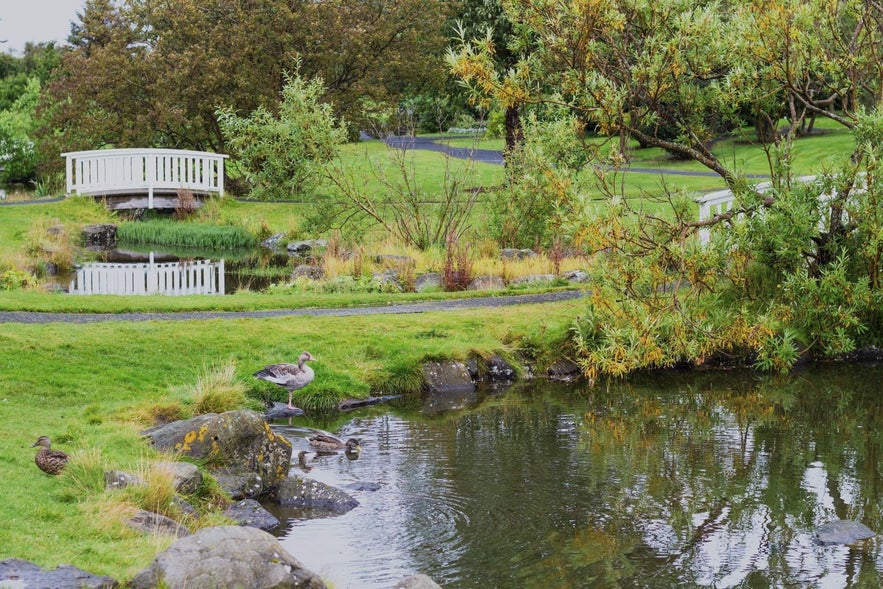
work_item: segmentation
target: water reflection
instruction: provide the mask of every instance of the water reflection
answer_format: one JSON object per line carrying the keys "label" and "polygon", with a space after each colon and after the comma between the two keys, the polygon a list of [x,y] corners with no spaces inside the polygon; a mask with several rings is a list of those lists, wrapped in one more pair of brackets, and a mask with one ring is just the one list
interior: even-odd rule
{"label": "water reflection", "polygon": [[224,260],[186,260],[164,261],[158,259],[153,252],[149,252],[146,262],[128,261],[95,262],[83,264],[77,267],[68,289],[71,294],[148,295],[154,294],[171,295],[203,295],[224,294],[225,290]]}
{"label": "water reflection", "polygon": [[[815,545],[812,530],[833,519],[856,519],[882,532],[880,470],[883,414],[877,401],[883,366],[832,367],[809,370],[788,379],[761,379],[749,372],[656,375],[647,381],[590,389],[537,384],[484,399],[479,408],[435,417],[404,411],[359,418],[345,424],[340,436],[361,438],[364,450],[357,462],[339,456],[315,463],[308,476],[339,487],[358,481],[381,483],[377,492],[352,492],[362,505],[343,516],[315,520],[289,519],[281,540],[289,551],[338,587],[388,587],[405,575],[422,571],[447,587],[845,587],[878,586],[883,560],[876,539],[852,547]],[[276,426],[293,439],[295,453],[308,447],[297,426]]]}

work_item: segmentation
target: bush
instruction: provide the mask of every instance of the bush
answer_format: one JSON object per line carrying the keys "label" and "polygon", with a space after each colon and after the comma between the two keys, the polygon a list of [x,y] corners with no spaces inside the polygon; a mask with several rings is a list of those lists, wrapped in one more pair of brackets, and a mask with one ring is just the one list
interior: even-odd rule
{"label": "bush", "polygon": [[217,110],[218,121],[231,152],[238,159],[251,186],[250,197],[261,200],[279,200],[306,193],[319,184],[321,167],[335,156],[338,147],[348,139],[345,127],[336,121],[330,105],[320,101],[325,92],[321,79],[306,81],[296,72],[286,75],[278,117],[262,106],[246,117],[237,116],[231,109]]}

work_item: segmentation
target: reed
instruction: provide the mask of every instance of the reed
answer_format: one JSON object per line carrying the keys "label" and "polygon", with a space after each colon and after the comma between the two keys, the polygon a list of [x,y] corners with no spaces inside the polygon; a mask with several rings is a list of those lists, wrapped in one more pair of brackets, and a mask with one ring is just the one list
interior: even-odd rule
{"label": "reed", "polygon": [[144,221],[122,223],[118,228],[117,238],[122,242],[138,244],[152,244],[185,247],[219,249],[237,249],[257,246],[257,238],[242,227],[196,223],[184,223],[161,219],[153,219]]}

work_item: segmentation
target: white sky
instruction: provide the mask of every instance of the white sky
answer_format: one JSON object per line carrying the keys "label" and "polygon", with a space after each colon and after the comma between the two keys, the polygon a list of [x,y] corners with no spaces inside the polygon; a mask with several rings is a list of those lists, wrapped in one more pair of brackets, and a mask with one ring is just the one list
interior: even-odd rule
{"label": "white sky", "polygon": [[59,45],[65,42],[70,32],[70,22],[78,20],[77,13],[82,13],[87,0],[0,0],[0,40],[6,40],[0,46],[0,52],[20,55],[26,42],[41,42],[56,41]]}

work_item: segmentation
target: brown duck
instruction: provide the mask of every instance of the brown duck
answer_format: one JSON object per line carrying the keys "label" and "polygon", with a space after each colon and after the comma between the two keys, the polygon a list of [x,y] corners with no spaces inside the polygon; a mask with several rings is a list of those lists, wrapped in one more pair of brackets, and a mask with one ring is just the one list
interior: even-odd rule
{"label": "brown duck", "polygon": [[296,409],[292,404],[292,397],[293,391],[303,388],[311,382],[314,378],[314,372],[311,367],[307,366],[305,362],[314,360],[314,357],[308,352],[303,352],[299,357],[298,364],[282,363],[268,365],[253,374],[257,378],[271,382],[287,389],[289,394],[288,397],[288,409]]}
{"label": "brown duck", "polygon": [[330,452],[340,450],[344,450],[348,453],[357,453],[361,451],[360,440],[351,438],[344,442],[332,436],[324,434],[316,434],[308,438],[310,445],[320,451]]}
{"label": "brown duck", "polygon": [[50,439],[44,435],[39,438],[31,447],[41,446],[35,457],[35,463],[41,470],[51,475],[57,475],[64,469],[69,459],[68,455],[64,452],[59,450],[52,450]]}

